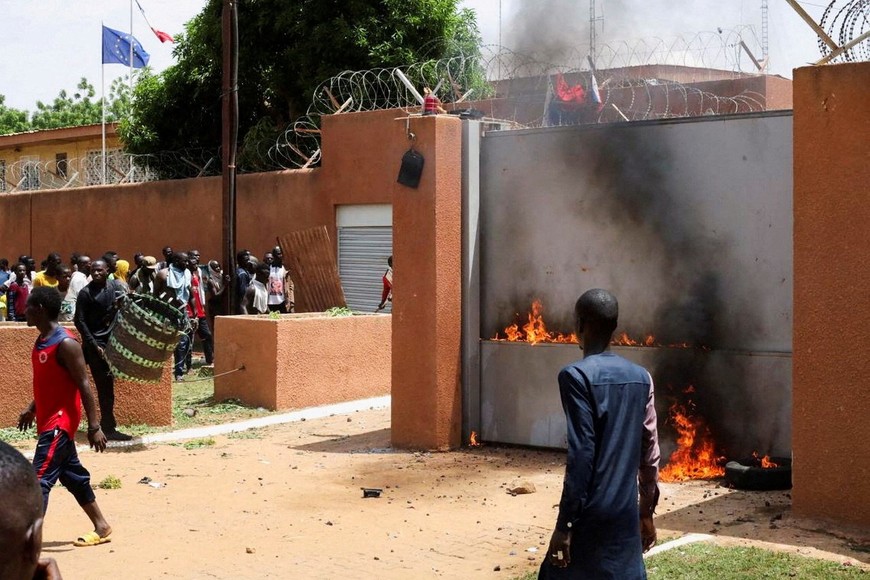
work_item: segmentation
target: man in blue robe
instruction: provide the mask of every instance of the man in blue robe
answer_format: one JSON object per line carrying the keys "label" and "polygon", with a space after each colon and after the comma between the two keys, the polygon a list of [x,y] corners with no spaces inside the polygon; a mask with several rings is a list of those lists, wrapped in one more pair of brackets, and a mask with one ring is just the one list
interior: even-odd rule
{"label": "man in blue robe", "polygon": [[642,553],[654,545],[656,537],[653,515],[659,496],[657,483],[660,454],[658,443],[652,379],[645,369],[611,352],[608,348],[618,319],[618,302],[607,290],[595,289],[582,294],[575,306],[576,331],[585,357],[561,370],[558,379],[562,403],[567,419],[568,456],[559,513],[546,557],[540,569],[539,579],[604,579],[637,580],[647,578]]}

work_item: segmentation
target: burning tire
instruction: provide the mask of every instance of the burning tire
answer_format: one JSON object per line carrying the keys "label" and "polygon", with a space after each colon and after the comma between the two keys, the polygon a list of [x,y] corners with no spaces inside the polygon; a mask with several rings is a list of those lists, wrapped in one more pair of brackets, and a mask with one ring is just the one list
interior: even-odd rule
{"label": "burning tire", "polygon": [[729,461],[725,467],[725,479],[728,484],[736,489],[761,491],[790,489],[792,485],[791,477],[792,473],[791,462],[789,458],[775,457],[770,459],[777,465],[773,467],[760,467],[757,458],[751,458],[739,461]]}

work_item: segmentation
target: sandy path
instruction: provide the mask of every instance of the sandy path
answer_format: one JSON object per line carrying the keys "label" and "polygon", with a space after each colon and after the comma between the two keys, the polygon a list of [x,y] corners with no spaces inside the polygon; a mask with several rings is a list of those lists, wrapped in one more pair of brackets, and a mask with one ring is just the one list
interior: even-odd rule
{"label": "sandy path", "polygon": [[[216,437],[214,446],[188,450],[180,446],[160,445],[134,451],[81,455],[95,482],[111,474],[123,481],[121,490],[97,490],[98,501],[115,530],[111,544],[90,548],[73,548],[70,540],[88,529],[88,521],[65,489],[54,489],[46,521],[44,554],[57,559],[65,578],[370,578],[374,579],[443,578],[514,578],[539,565],[554,521],[563,471],[563,452],[487,447],[438,454],[399,452],[389,449],[389,408],[279,426],[255,432],[255,439]],[[659,528],[717,534],[820,547],[833,559],[862,558],[844,547],[848,540],[795,527],[788,515],[788,500],[785,495],[733,493],[705,481],[684,485],[665,485]],[[505,490],[521,479],[535,484],[536,494],[510,496]],[[381,499],[362,499],[362,486],[384,488]],[[166,485],[159,489],[136,483],[144,476]],[[780,513],[777,529],[770,529],[770,519]],[[769,536],[781,531],[780,540]]]}

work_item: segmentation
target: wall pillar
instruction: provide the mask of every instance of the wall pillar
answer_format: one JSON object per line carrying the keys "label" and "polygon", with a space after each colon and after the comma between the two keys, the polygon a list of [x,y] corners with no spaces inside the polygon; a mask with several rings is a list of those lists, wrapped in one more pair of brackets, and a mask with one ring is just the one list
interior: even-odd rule
{"label": "wall pillar", "polygon": [[[461,444],[461,206],[461,122],[457,117],[440,115],[410,119],[410,129],[416,136],[415,148],[426,158],[419,188],[414,189],[395,183],[393,187],[394,292],[392,338],[392,445],[400,448],[443,449],[454,448]],[[396,120],[392,130],[404,135],[406,128],[405,122]],[[398,175],[400,157],[385,160],[394,166]]]}
{"label": "wall pillar", "polygon": [[870,188],[870,106],[870,61],[796,69],[794,79],[794,331],[793,368],[793,509],[797,516],[833,520],[870,527],[870,446],[867,435],[870,412],[870,358],[865,351],[870,330]]}

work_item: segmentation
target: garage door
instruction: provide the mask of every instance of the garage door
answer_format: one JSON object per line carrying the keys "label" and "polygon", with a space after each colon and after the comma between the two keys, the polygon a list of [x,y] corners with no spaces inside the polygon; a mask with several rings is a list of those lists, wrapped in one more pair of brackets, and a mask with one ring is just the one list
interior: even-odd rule
{"label": "garage door", "polygon": [[[374,312],[380,302],[383,287],[382,278],[387,268],[387,258],[392,255],[392,226],[369,226],[367,227],[338,227],[339,272],[346,300],[349,308],[355,311],[366,312]],[[389,302],[384,312],[391,312],[391,306]]]}

